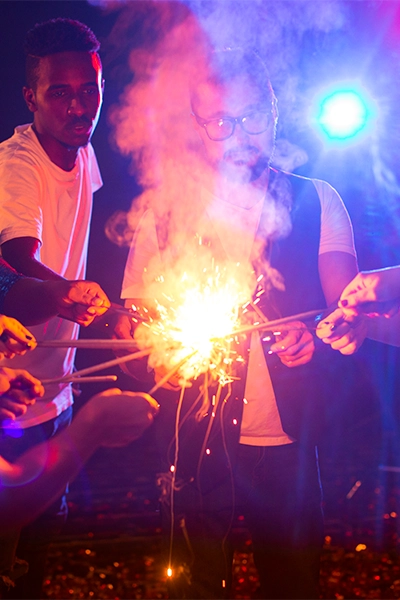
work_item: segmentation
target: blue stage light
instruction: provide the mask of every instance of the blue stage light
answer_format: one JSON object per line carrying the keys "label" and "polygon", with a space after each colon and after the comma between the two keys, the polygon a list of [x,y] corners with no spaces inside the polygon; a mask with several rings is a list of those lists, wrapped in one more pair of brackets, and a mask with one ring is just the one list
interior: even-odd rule
{"label": "blue stage light", "polygon": [[361,139],[361,135],[370,131],[370,127],[374,113],[373,104],[366,93],[347,87],[338,86],[334,89],[320,93],[314,104],[313,110],[314,116],[312,119],[322,135],[328,142],[347,143]]}

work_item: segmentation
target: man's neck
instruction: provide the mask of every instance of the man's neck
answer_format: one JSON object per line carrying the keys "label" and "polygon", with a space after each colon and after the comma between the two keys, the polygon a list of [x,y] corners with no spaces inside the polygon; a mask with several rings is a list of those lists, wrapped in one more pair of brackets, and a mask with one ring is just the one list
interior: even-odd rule
{"label": "man's neck", "polygon": [[32,128],[39,142],[51,161],[63,170],[68,172],[72,170],[75,166],[79,149],[71,147],[64,146],[52,138],[43,134],[38,132],[34,124],[33,123]]}

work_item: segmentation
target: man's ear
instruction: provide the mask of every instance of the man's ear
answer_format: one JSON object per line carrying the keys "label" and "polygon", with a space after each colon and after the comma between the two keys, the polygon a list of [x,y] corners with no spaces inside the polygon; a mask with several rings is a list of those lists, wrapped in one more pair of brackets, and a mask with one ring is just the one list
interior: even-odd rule
{"label": "man's ear", "polygon": [[37,106],[36,102],[35,93],[32,88],[27,87],[23,87],[22,94],[23,92],[23,96],[28,108],[31,112],[36,112],[37,110]]}

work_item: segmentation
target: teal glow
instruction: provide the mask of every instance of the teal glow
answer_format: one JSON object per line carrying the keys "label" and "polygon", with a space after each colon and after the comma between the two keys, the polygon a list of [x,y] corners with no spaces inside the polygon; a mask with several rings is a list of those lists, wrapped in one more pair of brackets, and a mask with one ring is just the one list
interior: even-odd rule
{"label": "teal glow", "polygon": [[357,92],[353,90],[345,90],[337,90],[320,100],[319,108],[319,112],[316,119],[319,126],[327,137],[332,140],[349,140],[353,138],[363,131],[367,126],[369,121],[370,113],[366,100]]}

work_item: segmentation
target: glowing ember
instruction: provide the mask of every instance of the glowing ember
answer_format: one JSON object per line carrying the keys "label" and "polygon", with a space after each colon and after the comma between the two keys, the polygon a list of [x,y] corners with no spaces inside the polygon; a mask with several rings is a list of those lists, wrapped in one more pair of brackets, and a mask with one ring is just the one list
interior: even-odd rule
{"label": "glowing ember", "polygon": [[149,367],[163,367],[166,371],[170,370],[181,361],[188,357],[177,373],[183,382],[196,378],[202,373],[209,371],[212,379],[217,381],[223,385],[232,380],[230,374],[233,361],[240,359],[235,341],[227,336],[239,326],[242,306],[249,301],[251,294],[251,286],[248,278],[240,264],[226,264],[222,267],[216,266],[211,259],[211,266],[197,267],[195,272],[189,272],[186,264],[184,269],[177,268],[158,278],[153,290],[156,301],[156,314],[150,317],[151,311],[147,313],[149,319],[138,326],[135,332],[135,339],[140,347],[152,347],[149,359]]}

